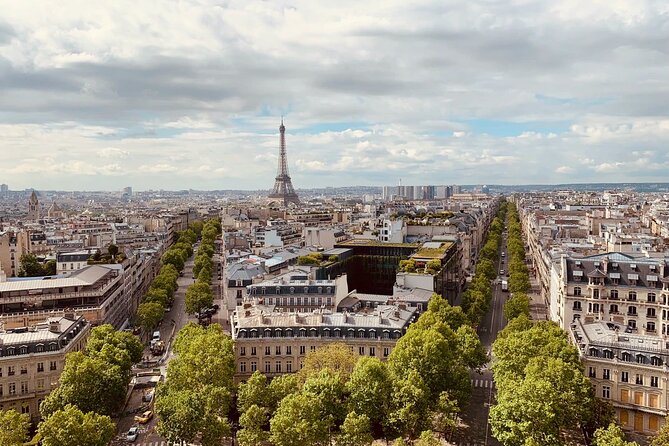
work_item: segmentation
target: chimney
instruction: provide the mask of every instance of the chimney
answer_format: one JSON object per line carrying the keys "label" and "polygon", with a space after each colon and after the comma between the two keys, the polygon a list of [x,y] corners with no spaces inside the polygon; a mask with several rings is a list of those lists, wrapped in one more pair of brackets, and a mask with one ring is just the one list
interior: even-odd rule
{"label": "chimney", "polygon": [[49,331],[53,333],[60,333],[60,322],[56,320],[52,320],[50,321],[49,322]]}

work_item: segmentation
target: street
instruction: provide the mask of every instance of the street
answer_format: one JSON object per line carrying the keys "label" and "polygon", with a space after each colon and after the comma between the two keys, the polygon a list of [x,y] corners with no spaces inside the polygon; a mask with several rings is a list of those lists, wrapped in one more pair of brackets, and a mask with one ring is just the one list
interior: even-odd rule
{"label": "street", "polygon": [[[167,350],[162,358],[153,357],[148,347],[145,348],[144,357],[150,359],[149,364],[155,364],[155,367],[133,367],[133,373],[146,372],[156,369],[160,369],[160,373],[164,377],[166,373],[167,364],[173,356],[172,347],[174,337],[179,330],[190,321],[198,322],[196,318],[185,314],[185,291],[194,282],[193,273],[194,254],[186,261],[183,273],[177,280],[178,288],[175,293],[174,300],[170,311],[165,313],[165,317],[159,327],[161,339],[165,341]],[[128,429],[137,424],[134,420],[134,413],[128,413],[142,404],[142,396],[143,390],[134,390],[126,406],[124,414],[117,423],[117,436],[113,444],[129,444],[125,439]],[[148,423],[139,425],[140,430],[139,437],[134,443],[139,446],[154,446],[167,445],[166,441],[155,433],[156,417],[153,417]]]}
{"label": "street", "polygon": [[[454,443],[460,446],[477,446],[481,445],[502,446],[499,442],[492,437],[488,421],[489,407],[494,402],[495,390],[492,371],[489,369],[490,361],[480,372],[472,371],[470,375],[472,386],[472,395],[469,404],[461,415],[463,425],[454,437]],[[492,283],[492,293],[490,309],[479,326],[478,333],[482,343],[492,361],[492,346],[498,334],[505,326],[507,322],[503,312],[504,304],[509,297],[509,293],[501,290],[501,279],[507,277],[499,275]],[[502,257],[501,252],[507,253],[507,234],[505,230],[502,237],[502,242],[499,253],[499,260],[496,266],[498,272],[503,269],[507,274],[507,257]]]}

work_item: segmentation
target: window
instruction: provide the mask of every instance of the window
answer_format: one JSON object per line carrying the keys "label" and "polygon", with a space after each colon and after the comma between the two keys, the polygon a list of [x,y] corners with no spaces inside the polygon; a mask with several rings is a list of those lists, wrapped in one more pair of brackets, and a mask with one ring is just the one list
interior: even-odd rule
{"label": "window", "polygon": [[603,386],[602,389],[602,397],[605,399],[610,399],[610,387],[608,386]]}
{"label": "window", "polygon": [[595,357],[599,357],[599,350],[597,348],[591,347],[589,350],[589,355]]}
{"label": "window", "polygon": [[290,346],[286,346],[286,353],[287,355],[291,355],[292,353],[292,347]]}
{"label": "window", "polygon": [[659,378],[656,376],[651,376],[650,379],[650,386],[653,387],[659,387]]}
{"label": "window", "polygon": [[359,349],[359,355],[364,355],[365,351],[365,348],[362,346],[360,346]]}
{"label": "window", "polygon": [[623,352],[621,355],[621,359],[622,361],[631,362],[632,360],[632,355],[628,352]]}
{"label": "window", "polygon": [[622,372],[621,373],[621,382],[629,382],[629,372],[624,371]]}
{"label": "window", "polygon": [[646,326],[646,330],[649,332],[654,332],[656,327],[654,322],[648,322]]}
{"label": "window", "polygon": [[648,293],[647,298],[648,302],[654,303],[655,301],[656,303],[656,294],[654,293]]}
{"label": "window", "polygon": [[643,375],[639,374],[637,374],[635,379],[635,383],[638,385],[643,385]]}
{"label": "window", "polygon": [[632,328],[630,329],[637,329],[636,320],[628,320],[628,327]]}
{"label": "window", "polygon": [[369,356],[375,356],[375,347],[369,347]]}
{"label": "window", "polygon": [[650,361],[652,366],[662,366],[663,362],[661,358],[654,356],[652,356]]}
{"label": "window", "polygon": [[244,356],[246,355],[246,351],[245,347],[240,347],[240,356]]}
{"label": "window", "polygon": [[41,362],[37,364],[37,372],[44,372],[44,363]]}
{"label": "window", "polygon": [[15,375],[15,366],[8,366],[8,376],[11,376]]}
{"label": "window", "polygon": [[310,346],[310,352],[314,352],[316,350],[316,346],[312,346],[314,345]]}
{"label": "window", "polygon": [[256,356],[257,354],[256,347],[251,347],[251,356]]}
{"label": "window", "polygon": [[276,346],[275,349],[275,354],[277,355],[281,355],[281,346]]}
{"label": "window", "polygon": [[654,308],[647,308],[647,314],[646,316],[651,318],[655,318],[656,316],[656,309]]}
{"label": "window", "polygon": [[581,296],[582,290],[581,292],[581,288],[577,286],[578,287],[574,287],[574,291],[573,292],[574,296]]}
{"label": "window", "polygon": [[390,352],[390,349],[388,347],[384,347],[383,351],[383,355],[384,357],[388,357]]}
{"label": "window", "polygon": [[634,306],[629,306],[628,309],[628,315],[636,315],[637,313],[637,308]]}
{"label": "window", "polygon": [[56,361],[50,361],[50,371],[54,371],[57,370],[57,365]]}
{"label": "window", "polygon": [[592,292],[593,290],[593,295],[592,297],[596,299],[600,297],[600,290],[598,289],[593,289]]}
{"label": "window", "polygon": [[300,355],[302,355],[306,354],[306,347],[302,345],[301,347],[300,345]]}
{"label": "window", "polygon": [[16,384],[14,383],[9,383],[8,386],[8,394],[11,395],[15,395],[16,393]]}
{"label": "window", "polygon": [[287,361],[286,366],[286,370],[288,373],[292,373],[292,361]]}
{"label": "window", "polygon": [[4,376],[3,375],[3,370],[1,366],[0,368],[0,377]]}
{"label": "window", "polygon": [[616,290],[611,290],[610,293],[610,298],[613,299],[618,299],[618,291]]}
{"label": "window", "polygon": [[265,373],[270,373],[271,371],[271,365],[270,361],[265,361]]}
{"label": "window", "polygon": [[40,391],[44,390],[45,386],[44,387],[45,381],[44,379],[38,379],[37,382],[37,390],[41,390]]}
{"label": "window", "polygon": [[282,369],[282,365],[281,361],[276,361],[275,366],[275,370],[277,373],[281,373]]}
{"label": "window", "polygon": [[604,351],[603,349],[603,357],[608,359],[612,359],[613,357],[613,352],[610,350],[605,349]]}
{"label": "window", "polygon": [[636,301],[637,297],[637,296],[636,292],[632,291],[631,290],[628,294],[628,300],[632,301]]}
{"label": "window", "polygon": [[577,311],[581,311],[582,307],[581,306],[581,302],[579,301],[574,301],[573,306],[573,310]]}
{"label": "window", "polygon": [[265,355],[269,356],[270,354],[271,356],[271,350],[270,346],[266,346],[265,349]]}
{"label": "window", "polygon": [[244,361],[240,362],[240,371],[241,373],[245,373],[246,371],[246,363],[247,362]]}
{"label": "window", "polygon": [[610,306],[609,313],[613,314],[617,314],[618,312],[618,305],[616,304],[611,304]]}
{"label": "window", "polygon": [[636,362],[639,364],[645,364],[646,362],[646,356],[641,354],[637,354],[636,357]]}
{"label": "window", "polygon": [[251,361],[251,372],[253,372],[257,371],[257,362],[255,361]]}
{"label": "window", "polygon": [[589,367],[589,377],[592,378],[596,378],[596,368],[594,367]]}
{"label": "window", "polygon": [[21,375],[26,374],[28,373],[27,366],[28,365],[21,365],[20,372]]}
{"label": "window", "polygon": [[602,378],[606,380],[610,380],[610,369],[603,369]]}

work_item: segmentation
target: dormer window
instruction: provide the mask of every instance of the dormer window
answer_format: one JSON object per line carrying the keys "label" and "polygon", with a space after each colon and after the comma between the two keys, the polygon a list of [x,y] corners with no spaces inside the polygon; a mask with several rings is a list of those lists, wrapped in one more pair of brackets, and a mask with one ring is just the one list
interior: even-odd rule
{"label": "dormer window", "polygon": [[616,267],[617,269],[619,265],[617,264],[619,263],[615,263],[615,262],[611,264],[611,267],[615,269]]}
{"label": "dormer window", "polygon": [[581,266],[581,262],[580,260],[576,260],[575,262],[575,266],[579,266],[579,267]]}
{"label": "dormer window", "polygon": [[630,264],[630,268],[634,270],[638,269],[637,268],[637,265],[635,264]]}

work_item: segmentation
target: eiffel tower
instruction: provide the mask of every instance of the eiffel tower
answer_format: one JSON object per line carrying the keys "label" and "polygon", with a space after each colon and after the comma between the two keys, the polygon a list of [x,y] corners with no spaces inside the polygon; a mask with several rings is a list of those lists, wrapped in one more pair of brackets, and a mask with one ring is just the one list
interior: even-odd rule
{"label": "eiffel tower", "polygon": [[268,198],[274,201],[282,201],[284,206],[286,206],[290,203],[300,204],[300,201],[293,187],[291,179],[288,170],[285,137],[285,128],[282,117],[280,128],[280,151],[278,163],[278,169],[277,174],[272,192],[268,196]]}

